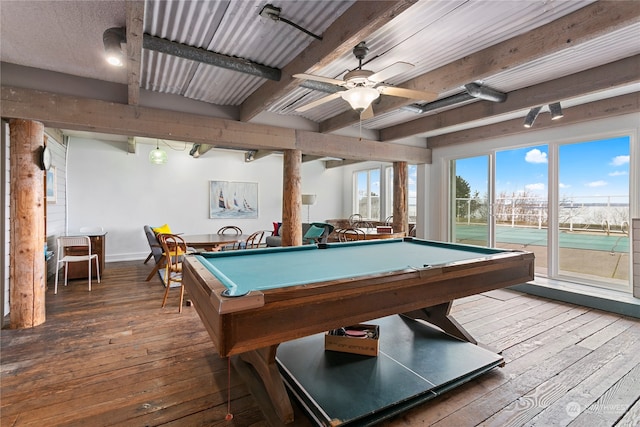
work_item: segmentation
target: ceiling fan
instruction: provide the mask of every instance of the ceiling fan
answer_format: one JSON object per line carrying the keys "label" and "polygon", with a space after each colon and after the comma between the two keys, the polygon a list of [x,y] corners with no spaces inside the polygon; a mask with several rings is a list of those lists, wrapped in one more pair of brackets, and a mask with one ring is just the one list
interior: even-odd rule
{"label": "ceiling fan", "polygon": [[330,101],[341,97],[349,103],[353,109],[359,112],[361,119],[370,119],[373,115],[372,102],[376,100],[381,94],[426,101],[432,101],[438,98],[437,93],[401,88],[382,84],[386,79],[409,70],[415,65],[405,62],[397,62],[376,73],[372,71],[362,69],[362,62],[367,53],[368,49],[364,41],[353,47],[353,54],[360,61],[357,69],[347,72],[342,80],[309,74],[294,74],[293,78],[312,80],[336,85],[347,89],[342,90],[319,99],[296,109],[299,112],[304,112]]}

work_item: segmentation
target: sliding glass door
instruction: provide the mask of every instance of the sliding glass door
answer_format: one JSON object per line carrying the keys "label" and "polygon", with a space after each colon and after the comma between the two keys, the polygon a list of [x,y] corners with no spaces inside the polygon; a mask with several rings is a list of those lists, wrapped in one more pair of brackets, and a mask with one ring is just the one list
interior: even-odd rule
{"label": "sliding glass door", "polygon": [[451,212],[453,216],[451,222],[451,234],[453,242],[486,246],[491,246],[490,233],[490,189],[489,185],[490,171],[490,156],[480,156],[476,157],[453,160],[450,165],[450,180],[452,184],[450,188]]}
{"label": "sliding glass door", "polygon": [[498,151],[482,156],[450,160],[450,240],[459,243],[527,250],[536,255],[536,275],[627,291],[630,291],[630,245],[629,241],[630,203],[631,186],[629,181],[630,137],[616,137],[607,139],[573,143],[555,143]]}
{"label": "sliding glass door", "polygon": [[558,145],[558,220],[557,224],[558,242],[558,275],[579,279],[585,282],[595,281],[614,288],[628,286],[630,265],[629,254],[630,195],[629,180],[630,138],[626,137]]}

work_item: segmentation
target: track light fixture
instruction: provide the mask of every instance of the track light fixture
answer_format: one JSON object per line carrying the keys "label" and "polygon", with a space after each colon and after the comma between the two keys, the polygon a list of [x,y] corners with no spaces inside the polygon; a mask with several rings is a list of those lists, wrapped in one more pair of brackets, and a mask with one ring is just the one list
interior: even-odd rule
{"label": "track light fixture", "polygon": [[197,158],[200,156],[199,147],[200,149],[200,144],[196,144],[194,143],[190,151],[189,150],[189,155],[190,155],[195,158]]}
{"label": "track light fixture", "polygon": [[126,42],[126,33],[124,28],[113,27],[104,31],[103,36],[103,42],[106,55],[106,59],[109,64],[120,67],[124,65],[124,55],[122,51],[121,44]]}
{"label": "track light fixture", "polygon": [[532,127],[533,124],[539,114],[542,107],[538,106],[539,107],[535,107],[531,108],[525,119],[524,123],[524,127],[528,128]]}
{"label": "track light fixture", "polygon": [[561,106],[560,102],[556,102],[556,103],[549,104],[549,108],[551,115],[551,119],[553,120],[557,120],[563,117],[562,107]]}

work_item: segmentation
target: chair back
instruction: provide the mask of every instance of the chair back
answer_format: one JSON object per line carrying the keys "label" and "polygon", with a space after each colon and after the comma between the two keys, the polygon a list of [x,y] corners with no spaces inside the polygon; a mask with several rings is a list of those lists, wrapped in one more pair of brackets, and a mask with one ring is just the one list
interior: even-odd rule
{"label": "chair back", "polygon": [[233,248],[234,250],[243,249],[250,249],[259,248],[264,236],[265,230],[261,230],[253,233],[245,240],[234,243]]}
{"label": "chair back", "polygon": [[242,231],[239,227],[235,226],[225,226],[220,228],[217,232],[217,234],[226,234],[241,235]]}
{"label": "chair back", "polygon": [[348,228],[344,229],[340,229],[338,233],[338,238],[340,242],[355,241],[361,240],[365,240],[366,236],[365,232],[363,230],[356,228]]}
{"label": "chair back", "polygon": [[65,248],[70,247],[88,247],[88,254],[91,255],[91,242],[89,236],[60,236],[57,238],[58,254],[59,257],[65,256],[64,255]]}
{"label": "chair back", "polygon": [[335,227],[332,224],[320,222],[313,222],[311,226],[307,231],[303,237],[303,243],[327,243],[329,235],[333,232]]}
{"label": "chair back", "polygon": [[[182,258],[187,252],[187,245],[183,238],[178,235],[172,234],[158,234],[158,239],[165,255],[167,274],[175,273],[181,273],[181,266]],[[171,281],[177,281],[181,280],[181,276],[174,279],[172,274],[171,277]]]}
{"label": "chair back", "polygon": [[246,239],[246,243],[245,248],[248,249],[258,248],[262,242],[265,233],[262,229],[261,231],[257,231],[253,233]]}
{"label": "chair back", "polygon": [[144,231],[146,236],[154,259],[157,264],[162,256],[163,250],[159,241],[155,233],[149,225],[144,225]]}

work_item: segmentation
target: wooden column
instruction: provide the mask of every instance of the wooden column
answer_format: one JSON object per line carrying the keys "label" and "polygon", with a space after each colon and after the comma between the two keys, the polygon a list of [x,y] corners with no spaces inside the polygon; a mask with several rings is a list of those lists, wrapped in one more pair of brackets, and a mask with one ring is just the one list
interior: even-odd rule
{"label": "wooden column", "polygon": [[393,227],[394,231],[401,231],[407,234],[409,230],[408,221],[408,162],[393,162]]}
{"label": "wooden column", "polygon": [[301,175],[302,153],[300,150],[285,150],[283,164],[283,196],[282,219],[282,246],[298,246],[302,245],[302,229],[301,210],[302,206],[301,201]]}
{"label": "wooden column", "polygon": [[44,254],[45,231],[44,205],[45,201],[44,175],[40,167],[40,155],[44,140],[44,126],[40,122],[12,119],[10,123],[10,189],[11,193],[10,210],[11,223],[10,234],[10,328],[29,328],[45,323],[45,306],[46,266]]}

